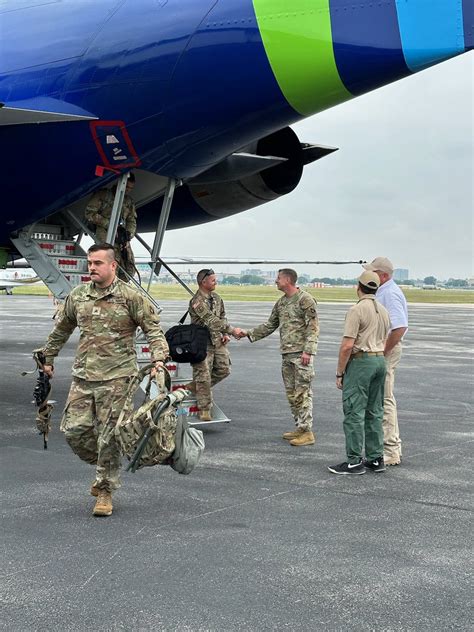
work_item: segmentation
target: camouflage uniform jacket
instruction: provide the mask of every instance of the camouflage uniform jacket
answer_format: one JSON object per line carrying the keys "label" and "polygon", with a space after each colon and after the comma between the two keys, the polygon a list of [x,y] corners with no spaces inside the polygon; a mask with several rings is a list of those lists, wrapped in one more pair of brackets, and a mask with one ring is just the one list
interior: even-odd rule
{"label": "camouflage uniform jacket", "polygon": [[[112,211],[115,194],[113,190],[104,188],[96,192],[90,200],[86,208],[85,214],[86,220],[96,225],[96,237],[99,242],[105,242]],[[123,227],[131,239],[135,236],[137,225],[137,216],[133,200],[130,195],[125,194],[121,214]]]}
{"label": "camouflage uniform jacket", "polygon": [[224,303],[220,296],[216,292],[212,292],[208,295],[198,290],[189,303],[189,312],[192,323],[202,325],[207,327],[210,333],[210,344],[217,349],[222,347],[221,337],[232,332],[233,328],[228,322],[226,317]]}
{"label": "camouflage uniform jacket", "polygon": [[43,349],[46,359],[46,364],[51,364],[76,327],[80,329],[80,338],[72,373],[75,377],[90,381],[102,381],[135,375],[137,371],[136,353],[134,346],[136,328],[140,326],[147,338],[152,354],[153,360],[164,360],[168,354],[168,347],[160,325],[159,317],[151,304],[136,290],[117,278],[109,287],[104,289],[96,288],[93,282],[81,285],[73,289],[67,298],[58,320]]}
{"label": "camouflage uniform jacket", "polygon": [[248,336],[252,343],[267,336],[280,327],[280,350],[282,354],[301,352],[305,352],[311,355],[316,354],[319,331],[319,325],[316,307],[316,302],[310,294],[299,289],[292,297],[282,296],[276,303],[267,322],[248,331]]}

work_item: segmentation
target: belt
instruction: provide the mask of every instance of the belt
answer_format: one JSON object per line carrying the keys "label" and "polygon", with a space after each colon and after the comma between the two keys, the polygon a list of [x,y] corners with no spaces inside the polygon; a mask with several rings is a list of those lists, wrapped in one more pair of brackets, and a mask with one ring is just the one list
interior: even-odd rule
{"label": "belt", "polygon": [[351,358],[358,358],[366,356],[384,356],[384,352],[370,352],[358,351],[351,356]]}

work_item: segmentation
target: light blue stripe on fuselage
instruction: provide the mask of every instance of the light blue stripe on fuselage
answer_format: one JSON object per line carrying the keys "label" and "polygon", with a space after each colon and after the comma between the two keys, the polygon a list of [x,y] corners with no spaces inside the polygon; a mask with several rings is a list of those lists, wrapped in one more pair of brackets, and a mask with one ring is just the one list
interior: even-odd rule
{"label": "light blue stripe on fuselage", "polygon": [[421,70],[437,62],[464,52],[463,14],[462,5],[462,0],[396,0],[397,13],[404,56],[408,67],[414,72]]}

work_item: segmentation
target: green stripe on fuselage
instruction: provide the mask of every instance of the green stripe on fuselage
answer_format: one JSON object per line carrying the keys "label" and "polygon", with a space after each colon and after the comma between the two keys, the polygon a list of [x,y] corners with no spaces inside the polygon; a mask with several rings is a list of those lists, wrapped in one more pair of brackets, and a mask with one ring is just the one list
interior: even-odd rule
{"label": "green stripe on fuselage", "polygon": [[257,21],[267,56],[279,86],[290,105],[301,115],[308,116],[349,99],[353,96],[342,83],[336,65],[333,47],[329,6],[329,0],[253,0]]}

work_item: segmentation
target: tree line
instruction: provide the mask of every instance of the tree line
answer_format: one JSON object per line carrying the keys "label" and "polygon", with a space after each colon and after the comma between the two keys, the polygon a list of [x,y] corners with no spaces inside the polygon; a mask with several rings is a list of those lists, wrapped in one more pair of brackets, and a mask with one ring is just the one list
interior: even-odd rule
{"label": "tree line", "polygon": [[[320,283],[333,286],[353,286],[357,284],[357,278],[350,279],[325,277],[317,277],[311,278],[305,274],[298,277],[298,283],[302,285],[306,285],[310,283]],[[221,283],[224,285],[264,285],[269,281],[260,275],[245,274],[243,275],[229,275],[224,277]],[[465,288],[470,286],[466,279],[457,279],[451,278],[443,285],[453,288]],[[402,285],[414,286],[419,285],[420,280],[409,279],[402,281],[395,281],[397,284]],[[438,279],[433,276],[428,276],[423,279],[424,285],[437,285]]]}

